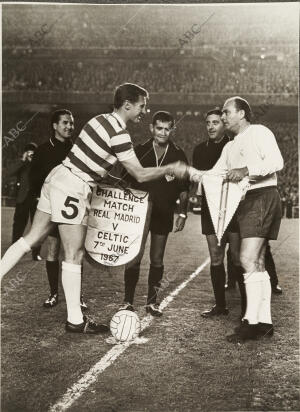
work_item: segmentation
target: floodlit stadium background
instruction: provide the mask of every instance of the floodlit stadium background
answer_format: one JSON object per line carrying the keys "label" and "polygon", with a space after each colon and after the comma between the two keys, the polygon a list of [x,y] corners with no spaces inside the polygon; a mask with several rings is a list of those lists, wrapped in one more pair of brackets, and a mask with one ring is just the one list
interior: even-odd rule
{"label": "floodlit stadium background", "polygon": [[[287,165],[279,175],[279,185],[281,196],[290,199],[295,207],[298,203],[297,115],[298,89],[298,20],[297,5],[289,3],[286,7],[282,4],[192,6],[168,5],[163,6],[129,5],[3,5],[3,134],[14,139],[4,146],[3,157],[4,173],[6,165],[20,155],[25,144],[29,141],[40,143],[50,136],[49,114],[54,108],[65,107],[74,112],[77,134],[88,119],[101,112],[110,110],[114,87],[123,82],[135,82],[150,91],[149,116],[138,126],[129,126],[134,141],[139,142],[148,138],[148,124],[154,111],[160,109],[170,110],[178,121],[176,142],[185,149],[189,158],[195,145],[206,137],[202,113],[213,106],[221,106],[226,98],[233,95],[241,95],[249,100],[255,115],[254,122],[266,124],[274,132]],[[4,181],[3,195],[12,198],[14,194],[14,182]],[[20,120],[19,127],[27,122],[26,129],[20,133],[8,134]]]}
{"label": "floodlit stadium background", "polygon": [[[171,111],[177,119],[176,141],[191,159],[193,147],[207,137],[202,113],[213,106],[221,105],[227,97],[239,94],[249,100],[255,115],[254,122],[265,124],[274,132],[285,161],[285,169],[279,173],[279,189],[291,217],[298,217],[298,150],[297,133],[298,75],[298,5],[289,3],[256,4],[177,6],[113,5],[2,5],[3,54],[2,107],[2,253],[10,246],[13,211],[16,181],[4,179],[7,167],[20,156],[25,145],[30,141],[41,143],[50,137],[50,112],[58,108],[69,108],[74,113],[76,132],[94,115],[110,110],[114,86],[126,81],[139,83],[150,91],[149,113],[142,123],[128,127],[135,141],[140,142],[149,137],[148,126],[152,114],[159,109]],[[143,332],[146,343],[133,345],[96,379],[70,407],[70,411],[130,412],[293,411],[300,410],[299,389],[299,250],[298,219],[283,219],[278,240],[271,245],[283,294],[272,298],[272,314],[275,330],[273,338],[240,346],[230,345],[225,338],[237,326],[240,312],[239,292],[235,290],[227,296],[229,316],[213,321],[201,318],[200,313],[214,304],[208,264],[176,297],[164,311],[164,315]],[[64,331],[66,308],[62,288],[59,289],[59,304],[51,311],[44,310],[42,305],[48,293],[48,284],[44,262],[32,262],[30,253],[3,279],[1,287],[1,411],[6,412],[45,412],[62,400],[69,402],[68,387],[77,393],[84,387],[77,382],[113,348],[103,337],[71,336]],[[200,216],[190,212],[183,232],[170,234],[164,261],[167,286],[158,298],[165,299],[208,259],[207,241],[201,234]],[[84,262],[83,292],[93,316],[99,321],[109,322],[123,300],[123,271],[103,271]],[[149,262],[149,246],[147,242],[134,304],[140,318],[144,318]],[[200,28],[199,33],[185,37],[185,33]],[[46,242],[41,253],[45,257]]]}

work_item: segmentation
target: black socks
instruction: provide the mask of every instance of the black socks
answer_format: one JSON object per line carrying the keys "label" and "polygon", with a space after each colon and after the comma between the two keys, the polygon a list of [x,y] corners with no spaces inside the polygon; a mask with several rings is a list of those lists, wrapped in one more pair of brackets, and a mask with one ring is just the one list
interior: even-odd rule
{"label": "black socks", "polygon": [[164,271],[164,266],[156,267],[150,265],[150,267],[148,279],[148,291],[147,304],[157,303],[156,302],[156,301]]}
{"label": "black socks", "polygon": [[133,303],[135,291],[136,286],[139,278],[140,268],[140,262],[131,267],[126,269],[124,274],[125,290],[125,295],[124,302],[128,302],[132,305]]}
{"label": "black socks", "polygon": [[58,287],[59,267],[59,261],[46,261],[46,268],[47,272],[51,295],[59,293],[58,292]]}
{"label": "black socks", "polygon": [[244,269],[240,266],[234,266],[235,272],[235,276],[238,283],[241,297],[241,317],[245,316],[247,300],[246,295],[246,291],[244,281]]}
{"label": "black socks", "polygon": [[225,283],[226,275],[225,271],[224,264],[223,264],[216,266],[212,266],[210,267],[211,279],[215,297],[216,305],[219,308],[225,308],[226,306],[225,293]]}

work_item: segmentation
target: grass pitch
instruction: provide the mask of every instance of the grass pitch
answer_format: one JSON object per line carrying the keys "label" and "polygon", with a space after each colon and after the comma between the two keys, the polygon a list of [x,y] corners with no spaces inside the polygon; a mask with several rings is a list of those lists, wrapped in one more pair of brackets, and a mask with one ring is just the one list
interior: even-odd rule
{"label": "grass pitch", "polygon": [[[166,309],[162,318],[154,320],[150,328],[145,330],[143,336],[149,340],[141,345],[132,345],[108,368],[99,377],[71,407],[71,411],[129,412],[224,411],[299,411],[299,341],[298,220],[283,220],[279,240],[271,243],[280,281],[285,294],[272,297],[272,311],[275,333],[273,338],[237,345],[229,344],[224,338],[237,325],[240,310],[238,290],[227,294],[230,315],[214,320],[201,318],[200,313],[213,304],[212,292],[208,266],[184,289]],[[2,281],[2,412],[47,411],[61,396],[111,348],[103,336],[86,336],[65,334],[64,327],[66,313],[65,300],[60,287],[60,304],[49,311],[41,306],[48,293],[48,288],[44,262],[33,262],[28,254]],[[171,281],[161,294],[161,300],[165,297],[193,272],[208,256],[205,238],[200,234],[200,216],[190,215],[184,232],[170,235],[165,256],[165,277]],[[123,298],[123,270],[100,271],[86,263],[84,270],[83,290],[92,315],[98,320],[109,322]],[[135,306],[141,319],[145,314],[144,308],[147,290],[147,277],[149,261],[149,250],[147,246],[143,261],[141,275],[136,293]],[[2,209],[2,249],[7,249],[10,240],[13,209]]]}

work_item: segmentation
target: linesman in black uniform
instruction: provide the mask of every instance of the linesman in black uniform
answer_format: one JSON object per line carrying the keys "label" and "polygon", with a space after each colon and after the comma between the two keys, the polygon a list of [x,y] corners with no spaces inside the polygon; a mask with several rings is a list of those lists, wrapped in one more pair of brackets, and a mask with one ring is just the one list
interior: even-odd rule
{"label": "linesman in black uniform", "polygon": [[[151,243],[150,244],[150,266],[148,280],[148,291],[146,311],[154,316],[161,316],[162,313],[157,302],[157,297],[164,271],[163,261],[168,235],[173,229],[174,212],[177,199],[179,199],[179,213],[175,223],[175,232],[183,230],[187,216],[188,197],[189,185],[188,181],[178,181],[172,176],[166,175],[165,177],[155,181],[139,184],[134,181],[132,187],[149,192],[152,203],[152,210],[150,220]],[[187,163],[187,159],[185,153],[170,139],[172,130],[174,127],[174,118],[169,112],[159,111],[154,114],[150,128],[152,136],[149,140],[142,144],[135,147],[135,152],[143,167],[159,167],[180,160]],[[133,310],[133,304],[135,289],[139,278],[140,268],[140,261],[131,267],[126,269],[124,277],[125,283],[125,290],[124,303],[119,309]]]}
{"label": "linesman in black uniform", "polygon": [[[224,265],[224,258],[226,242],[229,242],[233,265],[232,267],[236,278],[238,282],[241,294],[241,313],[242,317],[246,308],[246,298],[245,287],[243,281],[243,270],[240,265],[239,255],[240,245],[240,240],[238,226],[234,216],[227,228],[225,233],[222,239],[221,246],[219,246],[211,218],[203,186],[201,186],[202,192],[201,220],[202,228],[202,233],[206,236],[211,262],[210,271],[212,284],[215,297],[215,305],[202,313],[202,317],[212,317],[222,315],[227,315],[229,311],[226,306],[225,291],[225,285],[226,275]],[[225,145],[229,142],[229,138],[224,134],[224,126],[221,118],[222,112],[218,107],[207,112],[205,116],[207,132],[208,132],[208,140],[196,146],[193,153],[193,166],[198,169],[203,170],[208,170],[212,168],[219,158]]]}
{"label": "linesman in black uniform", "polygon": [[[51,119],[51,126],[53,133],[49,140],[39,146],[36,151],[32,164],[30,176],[31,186],[35,196],[39,198],[42,186],[45,179],[52,169],[61,163],[65,159],[73,144],[72,140],[72,136],[74,129],[74,119],[72,113],[68,110],[63,109],[53,112]],[[57,305],[58,301],[58,288],[59,266],[60,240],[58,228],[55,228],[53,232],[48,236],[48,248],[46,262],[46,268],[50,290],[50,294],[44,303],[44,307],[51,308]],[[86,304],[81,300],[82,308],[86,308]]]}

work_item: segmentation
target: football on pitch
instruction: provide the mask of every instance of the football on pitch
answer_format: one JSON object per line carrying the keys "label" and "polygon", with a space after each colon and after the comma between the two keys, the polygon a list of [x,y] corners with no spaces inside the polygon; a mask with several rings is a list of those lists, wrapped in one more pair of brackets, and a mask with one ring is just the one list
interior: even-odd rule
{"label": "football on pitch", "polygon": [[136,338],[139,334],[141,330],[141,324],[138,315],[134,312],[127,310],[120,310],[115,314],[111,320],[110,325],[110,330],[113,336],[119,341],[124,342],[132,340]]}

